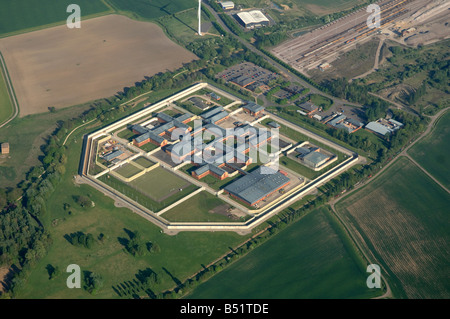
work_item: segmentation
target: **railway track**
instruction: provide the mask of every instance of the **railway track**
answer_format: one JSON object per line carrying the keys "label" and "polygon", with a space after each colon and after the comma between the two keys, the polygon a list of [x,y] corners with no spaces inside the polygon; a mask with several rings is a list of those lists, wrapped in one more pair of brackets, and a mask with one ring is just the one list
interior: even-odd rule
{"label": "railway track", "polygon": [[423,6],[423,0],[393,0],[380,4],[381,14],[380,28],[376,28],[370,29],[367,25],[366,20],[370,13],[362,12],[363,8],[347,16],[337,20],[296,39],[287,42],[274,49],[273,53],[286,62],[296,67],[304,67],[317,64],[324,57],[357,41],[364,39],[373,35],[381,28],[386,28],[391,24],[401,19],[406,15]]}

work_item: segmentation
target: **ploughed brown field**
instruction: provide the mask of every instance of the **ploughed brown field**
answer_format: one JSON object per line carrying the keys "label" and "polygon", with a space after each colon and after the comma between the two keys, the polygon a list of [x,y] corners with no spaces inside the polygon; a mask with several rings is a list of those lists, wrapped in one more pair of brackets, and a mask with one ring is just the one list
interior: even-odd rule
{"label": "ploughed brown field", "polygon": [[121,15],[109,15],[80,22],[81,29],[69,29],[64,25],[21,35],[0,39],[0,50],[4,56],[20,107],[20,116],[48,111],[48,107],[62,108],[113,95],[124,88],[155,74],[180,67],[185,63],[197,58],[194,54],[171,41],[156,24],[135,21]]}

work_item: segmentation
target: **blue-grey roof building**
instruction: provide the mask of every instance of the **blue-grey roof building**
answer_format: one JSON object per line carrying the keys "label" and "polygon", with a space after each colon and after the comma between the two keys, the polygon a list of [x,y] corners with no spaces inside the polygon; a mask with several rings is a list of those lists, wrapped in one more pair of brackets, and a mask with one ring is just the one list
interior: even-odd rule
{"label": "blue-grey roof building", "polygon": [[266,198],[275,192],[288,185],[290,181],[286,174],[267,167],[259,167],[257,169],[233,182],[225,187],[224,191],[228,193],[233,197],[244,202],[249,205],[253,206]]}

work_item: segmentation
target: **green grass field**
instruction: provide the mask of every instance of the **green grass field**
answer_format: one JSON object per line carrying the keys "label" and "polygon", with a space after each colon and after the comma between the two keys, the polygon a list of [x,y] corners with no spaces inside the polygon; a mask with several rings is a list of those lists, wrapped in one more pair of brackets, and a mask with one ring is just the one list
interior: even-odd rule
{"label": "green grass field", "polygon": [[[57,127],[56,123],[60,120],[66,120],[78,115],[89,108],[88,106],[77,106],[51,113],[44,113],[37,115],[20,118],[16,118],[4,127],[0,128],[0,140],[9,142],[10,146],[10,153],[8,158],[4,159],[0,159],[0,187],[13,187],[22,180],[24,179],[26,174],[32,166],[39,165],[43,154],[40,147],[45,143],[50,133]],[[79,139],[76,143],[80,143]]]}
{"label": "green grass field", "polygon": [[135,175],[140,172],[141,172],[141,169],[131,164],[127,163],[125,164],[119,168],[116,169],[115,172],[122,176],[126,178],[129,178]]}
{"label": "green grass field", "polygon": [[322,171],[317,171],[317,172],[298,162],[286,156],[284,156],[280,158],[279,163],[283,166],[284,166],[309,179],[312,180],[316,178],[322,174],[326,169]]}
{"label": "green grass field", "polygon": [[447,123],[450,123],[450,112],[446,112],[438,121],[431,134],[412,147],[408,152],[418,163],[438,180],[446,187],[450,189],[450,128]]}
{"label": "green grass field", "polygon": [[[137,179],[129,183],[126,183],[108,174],[100,177],[99,180],[105,183],[124,195],[151,210],[156,212],[174,203],[197,189],[196,186],[191,184],[181,190],[183,191],[178,191],[178,189],[170,194],[165,193],[166,197],[160,197],[152,198],[155,194],[150,191],[146,185],[142,185],[142,190],[131,184],[131,183],[139,179]],[[153,184],[152,188],[153,190],[157,187]],[[161,185],[159,181],[156,185]],[[156,192],[160,194],[157,190]]]}
{"label": "green grass field", "polygon": [[317,94],[311,94],[310,97],[311,102],[318,106],[323,108],[323,110],[327,110],[332,106],[333,102],[332,100],[321,95]]}
{"label": "green grass field", "polygon": [[9,119],[14,113],[14,108],[9,93],[4,75],[0,66],[0,124]]}
{"label": "green grass field", "polygon": [[313,298],[367,298],[375,296],[380,292],[368,289],[366,285],[366,275],[359,262],[353,259],[354,253],[350,252],[331,222],[325,207],[312,212],[277,235],[269,241],[251,251],[248,255],[242,258],[198,287],[187,298],[210,298],[275,299],[279,298],[290,299]]}
{"label": "green grass field", "polygon": [[338,203],[336,207],[341,216],[351,228],[350,230],[363,240],[373,255],[374,262],[382,266],[382,273],[386,276],[395,297],[400,298],[450,298],[450,288],[448,278],[448,267],[450,260],[448,252],[448,242],[450,241],[448,204],[450,200],[450,195],[418,168],[409,159],[402,157],[394,163],[384,173],[362,189],[348,196]]}
{"label": "green grass field", "polygon": [[148,159],[144,157],[141,156],[132,161],[134,162],[141,166],[145,168],[148,168],[154,165],[155,163]]}
{"label": "green grass field", "polygon": [[[193,221],[202,222],[232,222],[233,220],[222,214],[212,212],[213,209],[223,205],[225,209],[230,206],[228,204],[215,196],[205,191],[203,191],[190,198],[181,204],[166,212],[161,216],[166,219],[173,222],[195,222]],[[242,222],[242,220],[237,220],[238,222]]]}
{"label": "green grass field", "polygon": [[138,178],[130,182],[131,186],[135,187],[144,194],[149,196],[156,200],[158,200],[171,192],[176,191],[186,185],[190,184],[189,182],[166,170],[160,167],[158,167]]}
{"label": "green grass field", "polygon": [[[42,0],[38,1],[32,0],[8,0],[2,1],[0,13],[0,37],[22,32],[35,30],[45,26],[60,24],[64,23],[71,13],[66,12],[68,5],[74,3],[72,0]],[[89,16],[104,14],[111,10],[100,0],[77,0],[76,3],[80,6],[82,18]]]}

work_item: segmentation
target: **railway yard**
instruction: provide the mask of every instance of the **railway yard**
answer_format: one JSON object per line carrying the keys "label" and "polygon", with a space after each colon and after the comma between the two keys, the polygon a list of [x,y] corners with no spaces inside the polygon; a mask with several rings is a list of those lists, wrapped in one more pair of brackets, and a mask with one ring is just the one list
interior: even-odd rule
{"label": "railway yard", "polygon": [[380,34],[393,38],[406,34],[413,35],[417,26],[424,23],[437,15],[447,14],[450,4],[444,0],[388,0],[376,2],[380,7],[380,28],[368,28],[367,21],[372,12],[366,12],[366,8],[361,9],[310,32],[285,42],[272,49],[273,54],[299,71],[306,72],[325,63],[330,63],[337,59],[341,52],[354,48],[355,44],[366,41],[372,37]]}

